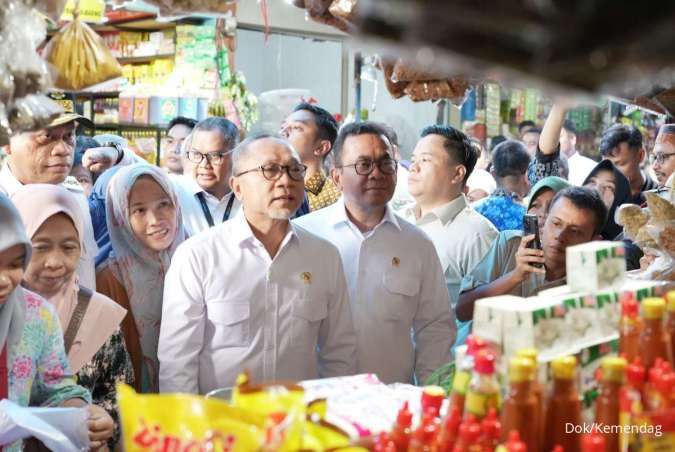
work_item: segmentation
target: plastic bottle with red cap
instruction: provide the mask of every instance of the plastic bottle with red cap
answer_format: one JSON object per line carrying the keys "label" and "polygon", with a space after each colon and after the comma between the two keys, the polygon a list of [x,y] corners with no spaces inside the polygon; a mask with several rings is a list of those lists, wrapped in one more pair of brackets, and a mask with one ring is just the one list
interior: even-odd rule
{"label": "plastic bottle with red cap", "polygon": [[640,340],[640,336],[642,325],[639,315],[639,305],[632,292],[627,292],[623,294],[621,301],[621,318],[619,328],[620,337],[619,338],[619,353],[624,354],[628,362],[633,361],[639,354]]}
{"label": "plastic bottle with red cap", "polygon": [[519,432],[515,430],[509,431],[508,439],[504,445],[507,452],[526,452],[528,451],[526,443],[521,440]]}
{"label": "plastic bottle with red cap", "polygon": [[413,416],[409,409],[407,400],[399,411],[396,421],[392,429],[391,436],[392,441],[395,443],[397,451],[404,452],[408,449],[411,437],[412,420]]}
{"label": "plastic bottle with red cap", "polygon": [[496,409],[492,408],[489,411],[487,416],[482,421],[481,425],[483,433],[483,452],[491,452],[495,450],[500,441],[502,426]]}
{"label": "plastic bottle with red cap", "polygon": [[495,373],[495,363],[496,357],[494,353],[486,348],[476,353],[474,371],[469,386],[465,402],[465,413],[474,415],[479,420],[486,417],[491,407],[499,411],[500,403],[500,386]]}
{"label": "plastic bottle with red cap", "polygon": [[438,386],[427,386],[423,388],[421,399],[421,405],[423,413],[431,412],[435,417],[439,417],[440,410],[446,395],[444,389]]}
{"label": "plastic bottle with red cap", "polygon": [[417,429],[413,432],[408,449],[408,452],[431,452],[437,435],[439,430],[440,422],[434,414],[433,409],[429,409],[427,412],[423,413],[422,419]]}
{"label": "plastic bottle with red cap", "polygon": [[651,411],[657,409],[655,408],[659,403],[659,397],[660,397],[657,386],[662,374],[671,372],[672,370],[670,363],[661,358],[657,358],[653,367],[648,370],[648,377],[647,382],[644,388],[643,397],[643,404],[646,410]]}
{"label": "plastic bottle with red cap", "polygon": [[[619,423],[622,425],[631,425],[636,424],[636,417],[640,415],[643,411],[642,394],[645,381],[645,369],[642,365],[640,359],[636,358],[626,369],[626,382],[620,390],[620,406]],[[621,450],[628,450],[629,444],[633,443],[635,439],[630,429],[625,429],[621,431],[620,440],[620,446]]]}
{"label": "plastic bottle with red cap", "polygon": [[449,412],[443,420],[440,430],[435,442],[436,452],[451,452],[458,437],[458,432],[461,421],[462,414],[457,406],[453,406],[449,408]]}
{"label": "plastic bottle with red cap", "polygon": [[465,355],[459,364],[454,377],[450,398],[450,406],[457,406],[461,412],[464,412],[465,397],[467,393],[475,363],[475,357],[478,352],[488,347],[488,345],[486,341],[474,335],[470,335],[467,339],[466,343],[467,349]]}
{"label": "plastic bottle with red cap", "polygon": [[482,452],[482,446],[480,442],[481,432],[481,428],[477,419],[472,415],[468,415],[459,427],[459,438],[452,452]]}

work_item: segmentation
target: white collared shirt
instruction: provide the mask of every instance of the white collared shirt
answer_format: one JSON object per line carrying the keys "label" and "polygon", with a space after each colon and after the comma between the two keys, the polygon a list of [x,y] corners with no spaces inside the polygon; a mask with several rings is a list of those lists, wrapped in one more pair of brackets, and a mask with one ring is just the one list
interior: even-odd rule
{"label": "white collared shirt", "polygon": [[[240,204],[232,192],[229,193],[220,200],[216,197],[203,190],[194,179],[189,176],[183,175],[169,175],[177,189],[184,225],[190,237],[210,228],[208,221],[204,213],[198,194],[201,192],[215,225],[219,225],[225,220],[233,218],[240,209]],[[228,218],[224,219],[230,199],[232,202],[232,206],[230,210]]]}
{"label": "white collared shirt", "polygon": [[[80,262],[77,271],[79,281],[81,285],[94,291],[96,290],[95,258],[98,252],[98,247],[94,235],[89,206],[87,199],[84,195],[84,192],[75,179],[69,177],[61,185],[74,194],[81,209],[81,214],[80,218],[83,225],[83,242],[84,248],[81,253]],[[14,176],[7,161],[0,171],[0,191],[10,197],[24,185]]]}
{"label": "white collared shirt", "polygon": [[248,368],[253,382],[261,383],[277,380],[298,380],[347,375],[356,372],[356,343],[346,283],[339,254],[333,245],[292,224],[275,257],[271,259],[261,242],[254,236],[242,210],[231,220],[193,237],[181,245],[176,252],[165,280],[162,321],[158,354],[160,362],[160,391],[165,392],[205,393],[215,389],[233,386],[239,373]]}
{"label": "white collared shirt", "polygon": [[331,241],[339,249],[347,277],[358,342],[359,373],[374,373],[385,383],[401,382],[410,383],[415,375],[420,383],[426,380],[433,371],[450,361],[452,345],[456,335],[456,328],[447,289],[438,257],[432,243],[424,233],[406,221],[395,216],[388,206],[380,225],[364,235],[347,217],[343,198],[333,205],[295,220],[296,224]]}
{"label": "white collared shirt", "polygon": [[453,311],[458,300],[462,278],[473,270],[477,264],[481,262],[490,249],[499,232],[490,221],[473,209],[468,203],[463,194],[452,201],[431,211],[421,218],[416,219],[416,204],[410,205],[403,209],[400,213],[405,219],[415,224],[430,237],[435,247],[440,259],[451,300]]}

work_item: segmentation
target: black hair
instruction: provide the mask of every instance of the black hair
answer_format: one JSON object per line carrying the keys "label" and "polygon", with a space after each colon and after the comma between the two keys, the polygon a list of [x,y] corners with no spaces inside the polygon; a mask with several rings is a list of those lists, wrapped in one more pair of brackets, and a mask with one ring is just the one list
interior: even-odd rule
{"label": "black hair", "polygon": [[528,120],[524,120],[518,124],[518,130],[520,134],[524,128],[529,127],[535,127],[536,125],[534,121]]}
{"label": "black hair", "polygon": [[89,149],[93,148],[102,147],[94,138],[84,135],[76,136],[75,152],[74,153],[73,167],[82,166],[82,159],[85,152]]}
{"label": "black hair", "polygon": [[194,119],[181,116],[177,116],[170,121],[167,127],[167,131],[177,125],[181,125],[185,126],[191,130],[197,125],[197,121]]}
{"label": "black hair", "polygon": [[293,111],[307,111],[313,114],[318,131],[318,135],[320,139],[330,141],[332,147],[334,144],[338,134],[338,124],[333,115],[323,108],[304,102],[296,106]]}
{"label": "black hair", "polygon": [[567,132],[576,135],[577,133],[576,126],[574,122],[568,119],[565,119],[562,125],[562,128]]}
{"label": "black hair", "polygon": [[583,187],[572,186],[564,189],[557,193],[552,200],[549,206],[549,211],[559,199],[564,198],[569,200],[576,208],[586,210],[591,212],[595,218],[594,236],[600,234],[607,220],[608,211],[606,206],[599,194],[597,190]]}
{"label": "black hair", "polygon": [[477,149],[469,138],[462,132],[450,126],[432,125],[423,129],[421,133],[421,138],[431,135],[438,135],[444,137],[444,147],[453,162],[463,165],[466,169],[466,173],[463,180],[463,184],[466,184],[467,179],[473,171],[479,156]]}
{"label": "black hair", "polygon": [[507,139],[507,138],[502,135],[498,135],[493,137],[492,137],[490,142],[489,153],[491,154],[494,150],[496,146],[508,140]]}
{"label": "black hair", "polygon": [[194,126],[193,133],[197,131],[216,131],[220,132],[224,139],[228,150],[233,148],[239,143],[239,131],[236,125],[227,119],[222,117],[215,116],[209,117],[199,122]]}
{"label": "black hair", "polygon": [[380,123],[386,132],[386,135],[392,145],[399,146],[398,135],[394,129],[394,128],[385,123]]}
{"label": "black hair", "polygon": [[622,124],[615,124],[605,131],[602,136],[600,144],[600,151],[601,155],[605,156],[612,153],[621,143],[627,143],[629,148],[634,151],[642,149],[643,139],[641,132],[635,127]]}
{"label": "black hair", "polygon": [[377,135],[390,151],[392,147],[385,128],[381,124],[370,121],[366,121],[364,122],[354,122],[346,125],[341,128],[333,147],[334,158],[337,166],[342,165],[341,156],[344,143],[348,137],[368,134]]}
{"label": "black hair", "polygon": [[542,129],[537,127],[532,127],[524,132],[520,135],[524,135],[528,133],[536,133],[540,134],[542,133]]}
{"label": "black hair", "polygon": [[495,147],[492,156],[492,168],[496,177],[501,178],[509,176],[519,176],[526,173],[530,162],[530,157],[525,147],[521,142],[513,140],[506,140]]}

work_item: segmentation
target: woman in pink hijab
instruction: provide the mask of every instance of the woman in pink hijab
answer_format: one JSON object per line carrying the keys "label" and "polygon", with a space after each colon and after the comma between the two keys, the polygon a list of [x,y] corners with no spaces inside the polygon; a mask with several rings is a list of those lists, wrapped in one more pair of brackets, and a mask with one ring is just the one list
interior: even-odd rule
{"label": "woman in pink hijab", "polygon": [[110,181],[106,195],[106,219],[112,247],[112,252],[107,264],[97,275],[97,288],[129,311],[122,327],[137,377],[136,388],[143,392],[159,392],[158,377],[159,363],[157,355],[162,309],[164,278],[175,250],[186,238],[176,192],[164,171],[156,167],[144,164],[136,164],[121,168]]}
{"label": "woman in pink hijab", "polygon": [[[64,334],[65,348],[72,370],[76,375],[78,384],[90,390],[94,403],[103,408],[117,421],[117,409],[115,387],[118,383],[134,384],[132,364],[119,327],[127,311],[107,297],[79,285],[76,271],[83,247],[82,234],[82,222],[79,216],[79,205],[74,195],[59,185],[31,184],[20,188],[12,197],[32,242],[32,258],[23,277],[23,286],[47,299],[56,309]],[[119,427],[115,431],[108,444],[113,447],[119,436]]]}

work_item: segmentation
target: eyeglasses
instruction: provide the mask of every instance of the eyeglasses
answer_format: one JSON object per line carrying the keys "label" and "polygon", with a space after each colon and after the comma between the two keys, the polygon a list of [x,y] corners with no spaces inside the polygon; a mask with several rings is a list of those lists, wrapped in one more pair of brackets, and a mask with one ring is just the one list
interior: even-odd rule
{"label": "eyeglasses", "polygon": [[307,167],[302,164],[282,165],[270,163],[235,174],[235,178],[245,174],[253,172],[261,171],[265,179],[271,181],[275,181],[281,178],[284,172],[294,181],[300,181],[304,180]]}
{"label": "eyeglasses", "polygon": [[650,155],[650,161],[653,165],[655,163],[662,164],[671,157],[675,155],[675,153],[656,153],[658,154],[654,154]]}
{"label": "eyeglasses", "polygon": [[205,157],[210,165],[215,165],[217,166],[222,164],[226,156],[233,151],[221,152],[213,152],[205,154],[197,151],[189,151],[186,153],[188,160],[198,164],[202,162]]}
{"label": "eyeglasses", "polygon": [[387,157],[376,161],[366,159],[358,160],[356,163],[339,166],[336,168],[354,167],[355,171],[358,175],[370,175],[376,166],[377,166],[382,174],[391,175],[396,174],[398,161],[389,157]]}

